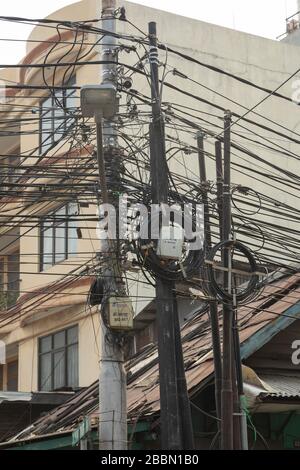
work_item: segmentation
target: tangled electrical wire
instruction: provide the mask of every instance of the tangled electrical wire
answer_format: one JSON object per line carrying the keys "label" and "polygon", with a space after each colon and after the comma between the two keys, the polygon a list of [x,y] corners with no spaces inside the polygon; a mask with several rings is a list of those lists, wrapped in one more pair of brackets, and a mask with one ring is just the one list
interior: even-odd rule
{"label": "tangled electrical wire", "polygon": [[[228,241],[223,241],[214,246],[212,250],[208,253],[207,260],[208,265],[207,270],[209,285],[209,289],[211,294],[221,301],[229,303],[234,301],[234,296],[239,304],[253,301],[253,295],[255,291],[257,292],[259,282],[258,267],[255,257],[247,247],[238,241],[234,240],[226,240]],[[220,251],[224,253],[226,249],[231,251],[230,258],[233,263],[232,252],[233,250],[237,250],[244,255],[249,265],[250,272],[246,274],[250,276],[250,280],[246,284],[246,286],[241,286],[238,293],[234,294],[235,288],[229,291],[220,286],[215,277],[214,271],[216,254]],[[226,276],[231,277],[233,276],[229,269],[228,275],[224,270]]]}
{"label": "tangled electrical wire", "polygon": [[135,250],[140,266],[151,274],[154,279],[158,277],[165,280],[177,282],[187,280],[198,274],[204,261],[204,250],[187,250],[183,255],[181,259],[167,259],[163,258],[157,254],[157,244],[154,244],[152,240],[141,240],[137,243],[135,243]]}
{"label": "tangled electrical wire", "polygon": [[[159,43],[162,71],[160,98],[165,87],[173,93],[173,102],[161,102],[166,131],[165,136],[171,199],[175,201],[199,202],[199,178],[195,165],[197,150],[192,141],[197,131],[204,131],[207,137],[205,156],[214,163],[216,158],[211,147],[217,138],[222,144],[222,114],[225,108],[219,104],[218,99],[227,100],[234,108],[233,116],[238,119],[232,130],[232,170],[235,179],[247,177],[247,184],[232,186],[233,222],[234,232],[265,270],[287,269],[291,272],[297,271],[300,258],[299,228],[300,210],[297,206],[299,182],[297,172],[289,171],[285,164],[275,164],[270,156],[299,160],[299,156],[288,144],[300,145],[299,133],[253,110],[252,115],[261,119],[256,120],[241,114],[240,109],[248,114],[249,109],[217,90],[188,76],[181,64],[192,62],[195,66],[209,69],[212,73],[224,75],[249,87],[270,93],[256,84],[219,69]],[[49,136],[44,145],[12,155],[19,156],[18,166],[5,160],[6,155],[2,155],[1,166],[4,183],[1,188],[1,220],[5,229],[21,226],[26,230],[21,236],[31,236],[30,231],[38,227],[41,208],[44,212],[54,201],[58,204],[76,200],[79,204],[97,204],[102,191],[97,181],[97,168],[95,155],[96,133],[94,124],[82,117],[75,93],[80,87],[75,85],[77,67],[99,65],[102,61],[92,60],[95,48],[107,33],[93,20],[82,22],[39,20],[39,27],[53,28],[59,39],[51,44],[41,64],[26,64],[26,70],[34,67],[42,71],[43,85],[12,84],[13,89],[27,91],[17,96],[11,104],[9,120],[3,118],[1,136],[17,137],[33,135],[42,138],[54,118],[57,125],[48,132]],[[117,87],[123,97],[115,123],[120,147],[113,161],[106,157],[108,183],[115,197],[124,192],[129,193],[132,201],[141,202],[148,207],[151,201],[149,147],[150,99],[149,86],[148,40],[147,35],[127,20],[122,11],[119,20],[125,21],[138,31],[138,35],[116,33],[120,53],[130,53],[136,57],[136,62],[130,60],[131,65],[119,61]],[[149,238],[134,243],[139,265],[145,274],[179,281],[198,277],[202,265],[205,292],[210,295],[209,287],[214,278],[204,262],[206,247],[201,250],[184,250],[182,260],[164,260],[157,253],[157,246]],[[212,241],[215,246],[220,240],[218,214],[214,209],[219,200],[215,198],[212,184],[208,190]],[[61,45],[65,42],[62,35],[66,31],[72,31],[72,39],[57,59]],[[68,158],[63,163],[55,159],[63,145],[68,145]],[[52,97],[51,105],[41,106],[42,113],[38,118],[31,115],[38,112],[40,100],[44,101],[47,97]],[[8,207],[9,198],[14,198],[19,205],[17,214],[10,213]],[[83,214],[75,217],[77,222],[95,222],[91,217]],[[34,20],[3,17],[1,20],[38,23]],[[272,99],[288,101],[288,97],[273,92]],[[217,100],[206,99],[203,90],[215,94]],[[26,104],[28,97],[36,99],[38,107]],[[264,285],[258,281],[252,295],[257,294]],[[247,293],[241,301],[245,303],[254,297]],[[42,186],[39,181],[47,175],[48,183]],[[272,192],[262,191],[252,188],[254,184]],[[172,63],[174,57],[180,57],[180,65]],[[135,89],[135,78],[141,81],[141,86]],[[31,130],[32,125],[39,123],[40,129]],[[71,157],[75,150],[81,159]],[[16,132],[15,125],[20,125],[22,130]],[[56,114],[51,110],[55,105],[58,110]],[[38,90],[42,91],[41,96],[34,95]],[[36,215],[31,217],[28,211],[33,211]],[[53,74],[47,73],[51,66]]]}

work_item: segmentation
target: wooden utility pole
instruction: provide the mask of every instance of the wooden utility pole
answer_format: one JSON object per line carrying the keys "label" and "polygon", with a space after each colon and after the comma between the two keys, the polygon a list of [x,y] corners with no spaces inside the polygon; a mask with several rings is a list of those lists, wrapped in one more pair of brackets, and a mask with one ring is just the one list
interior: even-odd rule
{"label": "wooden utility pole", "polygon": [[[245,415],[243,411],[244,401],[242,373],[239,338],[236,315],[237,315],[236,290],[231,284],[231,254],[225,249],[227,257],[222,252],[222,261],[225,267],[229,269],[224,277],[224,287],[228,292],[231,291],[233,300],[231,304],[224,304],[223,319],[226,314],[225,331],[225,347],[223,341],[223,360],[229,369],[229,350],[230,348],[231,364],[231,379],[229,370],[223,377],[223,383],[228,384],[228,390],[224,389],[222,410],[221,441],[222,448],[226,448],[230,444],[236,450],[243,449],[247,449],[247,425],[245,422]],[[223,167],[221,142],[218,140],[215,144],[216,166],[217,192],[217,203],[219,219],[219,233],[221,242],[230,239],[231,223],[231,206],[230,183],[230,133],[231,117],[228,111],[225,116],[224,125],[224,153],[226,156],[226,161],[224,161],[224,174],[226,169],[226,181],[223,180]],[[229,416],[226,412],[225,407],[230,406],[232,401],[232,424]],[[232,425],[232,440],[230,435],[225,438],[224,433],[228,433],[228,428],[231,432]],[[232,346],[229,348],[228,339],[231,335]],[[231,317],[232,324],[230,325],[230,317]]]}
{"label": "wooden utility pole", "polygon": [[[212,300],[209,304],[210,312],[211,330],[214,361],[215,389],[216,415],[219,420],[221,417],[221,396],[222,374],[222,362],[219,327],[218,310],[218,305],[216,300]],[[206,167],[204,145],[204,134],[201,130],[197,135],[198,156],[199,164],[200,181],[202,186],[202,196],[204,208],[204,217],[205,249],[209,251],[212,247],[209,206],[207,192],[207,184]]]}
{"label": "wooden utility pole", "polygon": [[[156,275],[156,299],[160,388],[160,410],[161,448],[165,450],[193,449],[193,437],[190,406],[187,391],[183,361],[180,328],[178,317],[174,281],[169,281]],[[159,83],[159,70],[156,23],[152,21],[149,25],[149,40],[150,44],[149,59],[151,75],[152,121],[150,125],[150,149],[151,183],[152,204],[167,204],[169,192],[168,185],[168,172],[165,145],[164,122],[161,110]]]}
{"label": "wooden utility pole", "polygon": [[[233,315],[232,306],[228,303],[223,303],[223,358],[222,381],[221,406],[221,448],[224,450],[233,450],[233,397],[232,374],[232,337]],[[222,232],[223,241],[229,240],[231,232],[231,193],[230,189],[231,181],[231,146],[230,142],[231,136],[231,113],[227,111],[224,118],[224,172],[223,195],[223,209]],[[224,291],[231,291],[231,255],[228,249],[225,249],[222,256],[225,270],[224,275]]]}

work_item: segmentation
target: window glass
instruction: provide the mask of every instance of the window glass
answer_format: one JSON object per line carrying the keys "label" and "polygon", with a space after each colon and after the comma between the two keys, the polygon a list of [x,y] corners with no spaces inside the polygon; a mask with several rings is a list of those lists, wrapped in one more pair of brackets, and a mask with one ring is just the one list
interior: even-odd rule
{"label": "window glass", "polygon": [[55,217],[54,221],[55,227],[55,236],[54,234],[55,240],[55,264],[66,259],[66,205],[55,212]]}
{"label": "window glass", "polygon": [[73,92],[69,94],[66,98],[66,107],[70,112],[74,112],[79,103],[78,102],[78,98],[76,95],[75,89]]}
{"label": "window glass", "polygon": [[[68,258],[68,257],[77,254],[77,248],[78,239],[77,230],[77,222],[76,217],[78,213],[78,204],[71,203],[64,206],[48,216],[48,221],[43,222],[40,233],[41,237],[40,270],[44,270],[46,266],[51,266]],[[69,220],[70,218],[74,220]]]}
{"label": "window glass", "polygon": [[42,231],[42,241],[43,245],[42,254],[43,258],[42,263],[42,268],[46,265],[52,265],[53,263],[53,226],[52,222],[44,222],[44,227]]}
{"label": "window glass", "polygon": [[20,263],[19,262],[19,252],[15,252],[7,256],[7,271],[8,269],[7,278],[7,308],[15,304],[19,294],[20,275],[19,270]]}
{"label": "window glass", "polygon": [[68,376],[67,379],[68,383],[68,386],[73,387],[79,386],[78,385],[78,346],[79,345],[75,344],[73,345],[68,347],[68,368],[67,372]]}
{"label": "window glass", "polygon": [[63,331],[56,333],[54,336],[54,349],[58,349],[64,347],[65,345],[65,331]]}
{"label": "window glass", "polygon": [[69,203],[68,206],[68,214],[71,215],[77,215],[78,213],[78,204],[76,203]]}
{"label": "window glass", "polygon": [[[41,103],[40,114],[41,146],[41,152],[46,152],[50,147],[61,139],[74,121],[72,117],[72,113],[76,106],[75,94],[77,90],[59,89],[53,91],[52,95],[48,97]],[[66,84],[66,86],[70,86],[74,85],[76,80],[74,75]]]}
{"label": "window glass", "polygon": [[68,253],[70,256],[74,256],[77,252],[77,247],[78,239],[77,230],[78,224],[77,220],[78,210],[78,205],[73,203],[70,203],[68,209],[68,214],[71,219],[68,223]]}
{"label": "window glass", "polygon": [[52,111],[48,111],[43,113],[41,127],[43,132],[50,132],[52,129]]}
{"label": "window glass", "polygon": [[67,330],[67,343],[70,345],[78,342],[78,328],[76,327],[74,327]]}
{"label": "window glass", "polygon": [[51,98],[48,98],[47,100],[43,102],[42,106],[41,119],[41,140],[42,150],[44,151],[51,146],[52,142],[52,137],[53,117],[53,113],[51,108],[52,106],[52,102]]}
{"label": "window glass", "polygon": [[11,362],[10,361],[7,365],[7,390],[10,391],[18,391],[18,360]]}
{"label": "window glass", "polygon": [[65,351],[59,351],[54,353],[54,380],[53,389],[55,390],[63,387],[67,385],[65,382],[65,364],[66,356]]}
{"label": "window glass", "polygon": [[54,134],[53,138],[55,142],[59,141],[62,136],[64,135],[65,131],[65,111],[61,108],[57,107],[57,108],[54,113]]}
{"label": "window glass", "polygon": [[46,98],[43,102],[43,110],[44,112],[48,112],[51,111],[52,107],[52,97],[50,97]]}
{"label": "window glass", "polygon": [[66,259],[66,229],[65,224],[60,224],[62,225],[58,225],[55,229],[55,263],[56,263],[60,262]]}
{"label": "window glass", "polygon": [[47,391],[53,390],[52,389],[52,370],[51,363],[52,357],[51,353],[47,353],[49,354],[44,354],[40,355],[40,390]]}
{"label": "window glass", "polygon": [[[72,115],[76,110],[76,108],[79,104],[78,97],[76,93],[76,90],[67,90],[66,92],[65,103],[67,111],[67,119],[68,117],[67,125],[71,124],[72,120],[71,114]],[[74,77],[69,81],[68,86],[72,86],[75,85],[75,77]]]}
{"label": "window glass", "polygon": [[46,336],[48,337],[41,338],[40,341],[40,352],[42,353],[49,352],[52,348],[52,337],[50,336]]}
{"label": "window glass", "polygon": [[14,253],[10,255],[8,255],[8,290],[15,291],[18,293],[19,287],[19,253]]}
{"label": "window glass", "polygon": [[0,258],[0,311],[8,308],[15,304],[17,300],[19,295],[20,273],[19,252],[15,252]]}

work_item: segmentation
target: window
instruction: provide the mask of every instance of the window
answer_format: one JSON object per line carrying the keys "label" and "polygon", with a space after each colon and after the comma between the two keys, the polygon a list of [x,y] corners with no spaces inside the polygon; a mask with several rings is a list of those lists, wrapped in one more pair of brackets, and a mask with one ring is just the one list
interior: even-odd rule
{"label": "window", "polygon": [[18,359],[14,359],[5,364],[1,365],[0,366],[0,391],[18,391]]}
{"label": "window", "polygon": [[78,214],[78,205],[74,203],[70,203],[43,217],[40,230],[40,270],[42,271],[49,267],[54,265],[76,254],[77,250],[77,224],[75,219]]}
{"label": "window", "polygon": [[8,363],[7,366],[7,391],[18,391],[18,360],[14,360],[14,361]]}
{"label": "window", "polygon": [[78,386],[78,326],[74,326],[67,329],[39,339],[39,391],[51,391],[63,388],[74,388]]}
{"label": "window", "polygon": [[[75,110],[76,104],[76,90],[64,89],[53,90],[52,95],[46,98],[40,105],[40,152],[44,153],[64,136],[74,121],[74,120],[71,116]],[[66,86],[71,87],[75,85],[75,76],[67,82]]]}
{"label": "window", "polygon": [[0,310],[4,310],[10,307],[15,304],[17,299],[19,295],[20,275],[19,270],[19,250],[12,253],[1,257],[0,258]]}

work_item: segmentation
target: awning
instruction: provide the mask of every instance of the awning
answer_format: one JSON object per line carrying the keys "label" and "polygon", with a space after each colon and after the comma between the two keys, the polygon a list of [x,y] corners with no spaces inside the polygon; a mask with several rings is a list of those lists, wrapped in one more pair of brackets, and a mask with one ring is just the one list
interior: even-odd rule
{"label": "awning", "polygon": [[0,440],[4,441],[30,425],[41,416],[42,413],[46,413],[50,411],[54,408],[64,403],[74,395],[74,392],[0,392]]}

